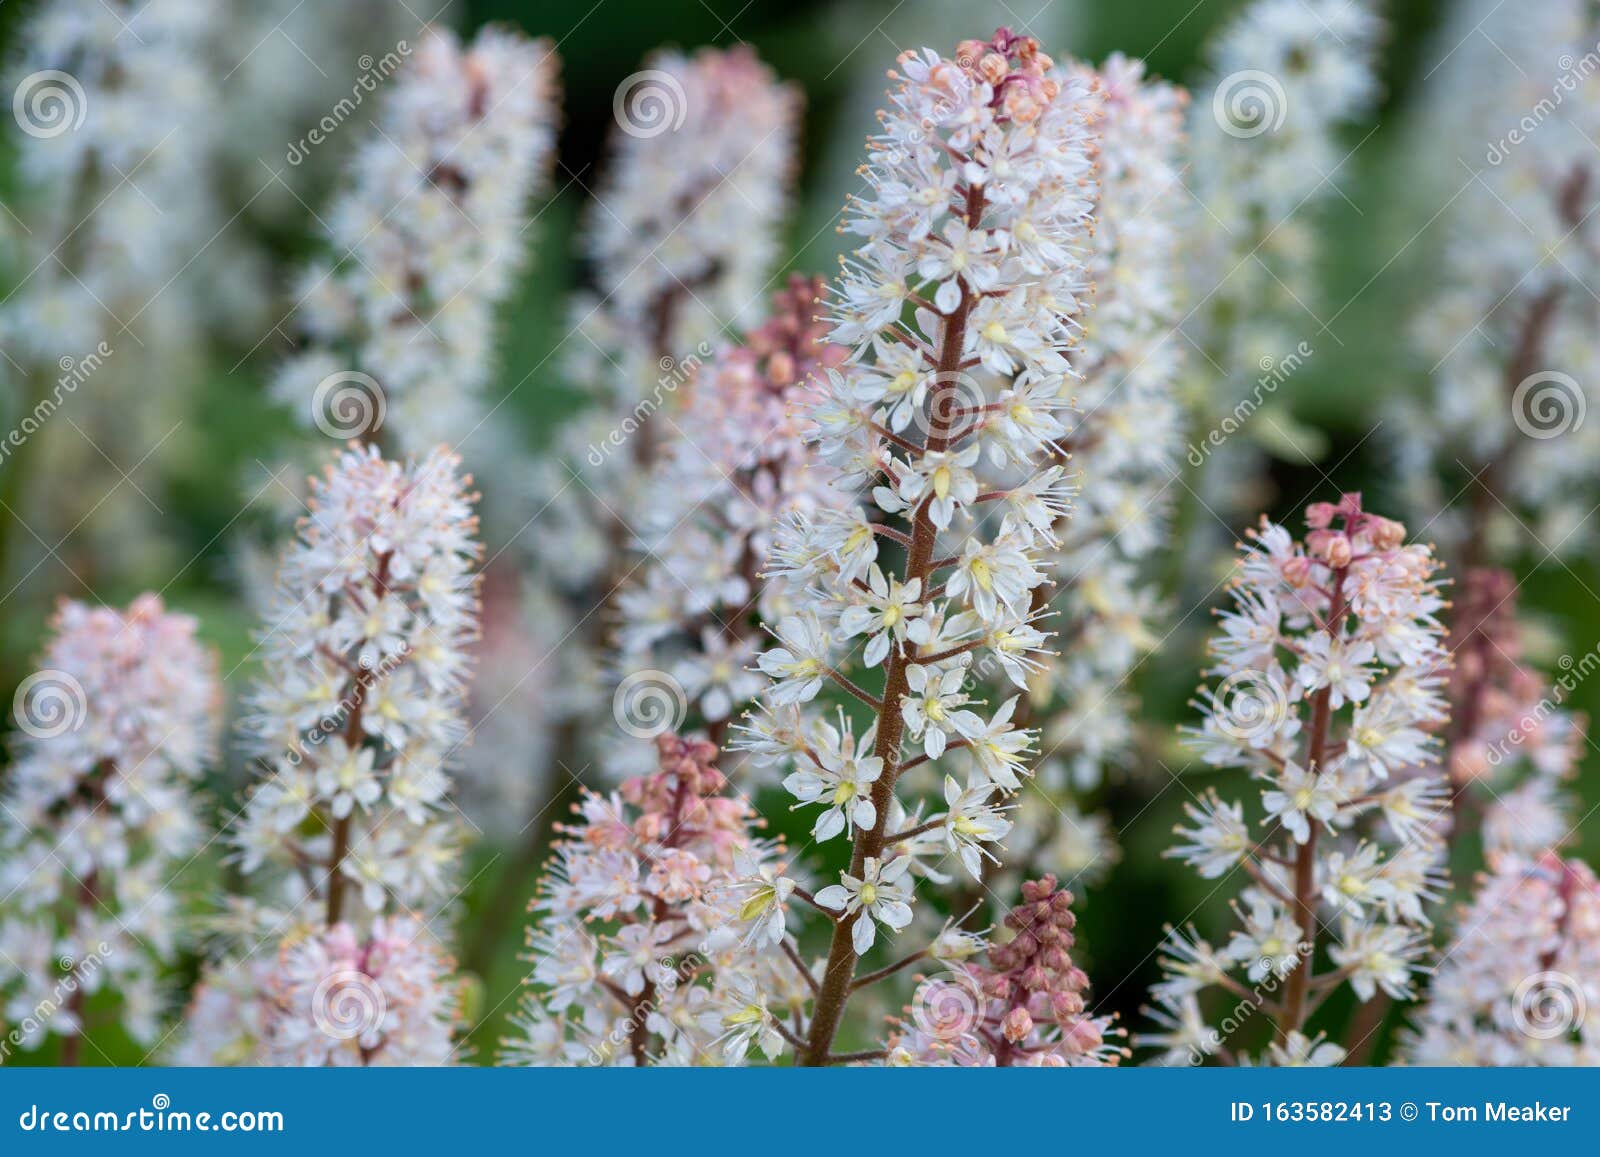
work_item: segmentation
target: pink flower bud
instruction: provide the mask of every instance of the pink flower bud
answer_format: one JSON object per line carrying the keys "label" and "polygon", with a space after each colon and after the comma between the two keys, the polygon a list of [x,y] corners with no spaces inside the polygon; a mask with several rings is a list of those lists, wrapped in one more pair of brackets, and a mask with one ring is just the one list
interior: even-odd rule
{"label": "pink flower bud", "polygon": [[1020,1043],[1025,1040],[1033,1028],[1033,1020],[1025,1008],[1018,1007],[1010,1010],[1003,1019],[1001,1028],[1005,1039],[1014,1044]]}
{"label": "pink flower bud", "polygon": [[1314,529],[1325,529],[1329,527],[1336,514],[1336,509],[1333,504],[1325,502],[1316,502],[1307,507],[1305,518],[1308,526]]}

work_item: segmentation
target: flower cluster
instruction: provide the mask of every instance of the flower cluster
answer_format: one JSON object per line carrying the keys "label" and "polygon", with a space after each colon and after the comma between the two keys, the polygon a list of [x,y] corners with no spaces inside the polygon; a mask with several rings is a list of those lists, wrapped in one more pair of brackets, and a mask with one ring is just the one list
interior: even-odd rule
{"label": "flower cluster", "polygon": [[1023,901],[1003,917],[1006,939],[988,946],[985,960],[953,964],[951,972],[923,979],[911,1007],[911,1018],[890,1041],[890,1065],[1029,1066],[1044,1067],[1117,1065],[1126,1053],[1106,1040],[1121,1035],[1108,1018],[1087,1014],[1088,977],[1071,962],[1075,922],[1072,894],[1048,876],[1021,884]]}
{"label": "flower cluster", "polygon": [[1595,979],[1600,973],[1600,882],[1587,864],[1548,853],[1533,859],[1506,857],[1481,879],[1477,896],[1461,915],[1459,933],[1436,968],[1427,1003],[1417,1018],[1405,1051],[1413,1064],[1458,1066],[1592,1066],[1600,1063],[1600,1021],[1593,1012],[1600,995]]}
{"label": "flower cluster", "polygon": [[[794,590],[794,609],[772,626],[777,642],[758,659],[772,683],[743,743],[756,760],[791,767],[784,786],[815,813],[813,835],[821,842],[846,834],[852,844],[849,867],[815,897],[836,925],[801,1062],[827,1064],[859,956],[912,923],[915,879],[952,856],[974,875],[1009,829],[1004,801],[1028,776],[1033,734],[1012,722],[1017,696],[990,707],[970,695],[973,658],[990,655],[1021,686],[1045,649],[1031,606],[1068,494],[1063,468],[1047,464],[1051,445],[1066,433],[1068,357],[1084,288],[1092,183],[1093,101],[1081,76],[1057,74],[1035,41],[1001,30],[990,42],[963,42],[952,60],[928,50],[904,55],[864,173],[872,195],[849,208],[846,227],[863,238],[827,300],[832,339],[852,350],[847,364],[829,372],[807,417],[821,454],[846,486],[869,486],[872,505],[792,513],[777,532],[768,567]],[[896,793],[906,772],[944,769],[944,811],[924,821]],[[828,683],[867,705],[874,718],[863,728],[841,713],[836,724],[811,704]],[[973,373],[981,368],[1000,382],[988,388]]]}
{"label": "flower cluster", "polygon": [[1468,4],[1441,33],[1442,40],[1464,50],[1444,58],[1434,101],[1416,130],[1417,179],[1437,191],[1445,241],[1437,292],[1424,295],[1413,335],[1430,387],[1426,396],[1393,405],[1407,435],[1397,450],[1422,513],[1440,512],[1439,532],[1472,563],[1486,562],[1482,544],[1514,545],[1531,534],[1543,552],[1572,549],[1588,541],[1586,485],[1600,444],[1600,422],[1585,421],[1600,370],[1592,335],[1600,319],[1600,307],[1588,291],[1596,272],[1594,211],[1600,204],[1600,177],[1591,148],[1600,80],[1589,56],[1600,34],[1600,22],[1581,0],[1555,0],[1527,11]]}
{"label": "flower cluster", "polygon": [[598,210],[589,221],[588,245],[610,323],[624,329],[661,324],[691,346],[732,324],[752,318],[778,255],[777,228],[784,214],[795,155],[800,103],[799,91],[780,83],[747,45],[702,50],[690,56],[670,51],[655,55],[617,93],[611,163],[597,194]]}
{"label": "flower cluster", "polygon": [[[717,750],[705,741],[665,735],[656,740],[659,768],[604,796],[591,793],[574,808],[582,822],[561,827],[553,864],[531,908],[544,918],[528,932],[529,987],[515,1020],[518,1036],[503,1042],[504,1057],[512,1063],[542,1065],[740,1064],[755,1048],[770,1059],[783,1045],[781,1021],[808,996],[810,977],[799,968],[784,916],[795,882],[776,875],[775,847],[754,835],[760,822],[744,799],[729,794],[727,780],[714,766]],[[753,889],[736,885],[742,875],[760,881]],[[750,925],[741,945],[741,919]]]}
{"label": "flower cluster", "polygon": [[[0,522],[0,556],[22,560],[43,543],[72,542],[75,570],[171,574],[182,565],[155,512],[168,501],[161,488],[183,439],[170,439],[195,394],[197,358],[224,329],[243,282],[239,234],[226,228],[211,170],[219,134],[214,108],[216,71],[208,56],[225,7],[186,0],[44,0],[28,7],[5,63],[7,152],[15,159],[0,219],[0,260],[10,272],[0,323],[0,390],[11,429],[0,479],[0,498],[18,515]],[[18,588],[31,594],[53,568],[28,562],[19,572]],[[141,464],[138,486],[128,486],[124,467]],[[71,406],[72,421],[48,420],[62,406]],[[43,616],[48,594],[29,606]]]}
{"label": "flower cluster", "polygon": [[392,435],[405,450],[418,451],[441,441],[455,443],[476,430],[484,415],[476,397],[490,375],[494,309],[508,294],[525,256],[530,197],[548,181],[557,118],[556,61],[551,45],[490,27],[465,47],[447,30],[429,29],[396,76],[382,104],[376,133],[356,153],[346,189],[329,214],[328,232],[335,258],[308,270],[302,278],[297,317],[311,345],[282,368],[277,390],[306,420],[346,436]]}
{"label": "flower cluster", "polygon": [[[8,240],[26,237],[39,251],[23,254],[26,283],[5,314],[4,337],[8,351],[19,360],[54,364],[60,355],[86,356],[103,336],[121,338],[120,318],[153,305],[171,322],[196,303],[186,279],[169,302],[155,291],[193,260],[215,226],[214,208],[206,194],[205,165],[213,124],[204,114],[208,91],[204,45],[213,17],[189,0],[109,0],[104,5],[52,0],[38,6],[26,33],[28,52],[8,84],[20,133],[17,157],[24,184],[38,187],[45,211]],[[148,323],[134,331],[148,337]]]}
{"label": "flower cluster", "polygon": [[1525,629],[1518,616],[1515,578],[1503,570],[1480,569],[1467,572],[1454,605],[1453,666],[1449,691],[1452,717],[1446,735],[1449,774],[1454,788],[1456,838],[1474,821],[1480,819],[1486,858],[1510,854],[1529,860],[1566,842],[1574,824],[1562,784],[1573,776],[1584,742],[1584,719],[1560,707],[1562,692],[1524,663]]}
{"label": "flower cluster", "polygon": [[[1189,359],[1194,434],[1187,459],[1198,472],[1192,508],[1239,514],[1257,507],[1258,447],[1295,460],[1314,455],[1317,447],[1273,396],[1317,349],[1313,343],[1322,332],[1315,272],[1319,218],[1337,197],[1348,152],[1339,130],[1368,114],[1379,92],[1376,55],[1385,28],[1370,0],[1256,0],[1226,26],[1211,49],[1209,75],[1196,86],[1190,120],[1191,166],[1184,180],[1199,206],[1187,224],[1185,335],[1200,356]],[[1211,551],[1211,538],[1199,534],[1194,548]]]}
{"label": "flower cluster", "polygon": [[815,375],[842,362],[844,351],[822,339],[822,323],[815,318],[823,282],[798,276],[774,296],[769,318],[701,368],[645,487],[639,547],[645,554],[641,580],[621,593],[620,663],[624,672],[650,668],[668,670],[716,737],[728,719],[762,689],[763,679],[750,669],[763,639],[752,614],[774,621],[787,610],[788,592],[779,584],[762,584],[774,524],[789,512],[838,507],[851,496],[830,484],[834,475],[803,438],[794,414],[814,401]]}
{"label": "flower cluster", "polygon": [[[468,652],[479,630],[474,503],[456,457],[440,449],[407,465],[384,460],[374,448],[353,444],[311,484],[310,512],[283,558],[260,647],[265,671],[245,701],[244,742],[267,775],[251,788],[232,835],[243,872],[278,877],[265,905],[243,904],[225,928],[234,942],[201,980],[176,1055],[192,1064],[445,1063],[457,1018],[452,966],[411,909],[447,896],[458,843],[447,770],[465,736]],[[327,1011],[331,993],[352,970],[380,1017],[357,1033],[345,1033],[340,1013]]]}
{"label": "flower cluster", "polygon": [[1097,126],[1099,186],[1093,256],[1088,268],[1097,293],[1083,321],[1083,339],[1072,358],[1080,417],[1055,449],[1080,491],[1073,510],[1055,529],[1062,541],[1052,561],[1051,585],[1035,589],[1036,607],[1051,609],[1062,658],[1033,688],[1033,711],[1045,721],[1042,747],[1052,755],[1040,768],[1040,781],[1053,790],[1097,784],[1106,766],[1125,758],[1133,736],[1128,678],[1157,638],[1150,624],[1161,608],[1142,565],[1162,541],[1180,439],[1181,417],[1173,387],[1180,360],[1173,328],[1178,312],[1175,285],[1185,92],[1145,77],[1143,63],[1114,55],[1096,72],[1079,67],[1099,88],[1101,116]]}
{"label": "flower cluster", "polygon": [[234,836],[246,874],[270,865],[290,872],[288,897],[295,903],[311,892],[325,903],[329,925],[340,920],[348,890],[372,913],[443,896],[454,855],[454,830],[448,816],[448,761],[464,734],[463,711],[469,647],[478,633],[473,502],[455,456],[439,450],[407,466],[380,458],[375,448],[352,445],[312,486],[310,512],[283,558],[267,631],[261,637],[264,671],[248,699],[244,730],[248,749],[268,773],[250,792]]}
{"label": "flower cluster", "polygon": [[720,335],[751,324],[766,294],[797,147],[800,98],[745,46],[658,55],[618,90],[612,154],[584,236],[595,275],[595,295],[578,298],[568,371],[591,405],[565,426],[533,482],[542,549],[535,561],[536,602],[563,642],[555,684],[563,690],[545,703],[551,728],[559,732],[556,760],[572,767],[592,760],[609,769],[630,769],[639,744],[579,751],[576,737],[596,730],[570,724],[616,684],[606,662],[624,582],[638,567],[629,550],[647,531],[660,480],[652,475],[662,445],[680,422],[676,409],[722,341]]}
{"label": "flower cluster", "polygon": [[453,975],[454,964],[433,941],[426,927],[412,916],[378,917],[363,934],[344,921],[322,930],[300,926],[282,940],[275,955],[230,960],[198,989],[187,1015],[185,1035],[171,1057],[179,1065],[346,1066],[441,1066],[456,1059],[455,1035],[461,1022],[462,985]]}
{"label": "flower cluster", "polygon": [[1176,829],[1183,840],[1169,852],[1208,879],[1224,879],[1242,869],[1251,879],[1235,909],[1240,923],[1224,946],[1214,948],[1193,929],[1171,934],[1163,962],[1168,977],[1155,989],[1159,1017],[1172,1031],[1146,1037],[1178,1062],[1232,1053],[1236,1047],[1209,1027],[1199,997],[1213,987],[1260,1002],[1281,1033],[1300,1032],[1324,998],[1347,980],[1358,1000],[1409,997],[1426,943],[1422,932],[1443,879],[1441,827],[1447,793],[1430,732],[1445,721],[1448,661],[1437,616],[1443,605],[1430,547],[1406,543],[1403,525],[1364,511],[1358,494],[1345,494],[1337,504],[1315,503],[1306,510],[1310,531],[1303,543],[1265,519],[1244,550],[1229,609],[1211,646],[1217,683],[1203,692],[1204,721],[1192,739],[1207,765],[1245,769],[1262,784],[1257,809],[1212,789],[1188,806],[1189,825]]}
{"label": "flower cluster", "polygon": [[0,958],[8,963],[0,986],[5,1020],[31,1049],[51,1033],[67,1038],[68,1058],[77,1056],[86,996],[103,988],[118,994],[120,1023],[133,1037],[148,1044],[158,1035],[166,1008],[159,972],[174,956],[184,870],[203,837],[193,801],[196,781],[215,756],[221,702],[215,657],[197,639],[194,619],[167,612],[159,596],[147,593],[122,610],[63,602],[38,669],[17,693],[19,741],[0,813]]}

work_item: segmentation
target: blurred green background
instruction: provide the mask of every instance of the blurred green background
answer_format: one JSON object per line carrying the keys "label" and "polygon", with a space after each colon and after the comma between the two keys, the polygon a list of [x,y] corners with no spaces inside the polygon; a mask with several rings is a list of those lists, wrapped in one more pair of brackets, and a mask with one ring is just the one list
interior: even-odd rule
{"label": "blurred green background", "polygon": [[[568,292],[585,276],[574,237],[612,125],[612,92],[653,47],[747,42],[806,95],[801,164],[787,251],[794,271],[831,273],[842,242],[831,227],[852,178],[883,75],[899,48],[988,34],[999,23],[1028,29],[1052,50],[1097,61],[1114,49],[1147,58],[1153,72],[1183,82],[1199,78],[1204,41],[1243,4],[1221,0],[1020,0],[1015,10],[1000,2],[750,0],[604,0],[604,4],[478,0],[456,6],[451,21],[463,29],[501,20],[559,41],[565,108],[555,202],[541,216],[528,275],[502,321],[498,389],[510,399],[497,415],[538,446],[578,395],[562,375]],[[1325,219],[1317,313],[1338,318],[1328,333],[1306,318],[1320,353],[1283,391],[1295,419],[1324,435],[1327,449],[1317,462],[1270,461],[1268,513],[1290,519],[1307,500],[1336,496],[1322,474],[1336,463],[1333,486],[1366,491],[1369,510],[1406,510],[1384,437],[1368,437],[1383,397],[1416,389],[1426,370],[1407,349],[1403,319],[1434,287],[1439,232],[1426,230],[1401,260],[1389,263],[1400,242],[1422,228],[1431,210],[1410,201],[1402,158],[1405,122],[1437,50],[1433,38],[1449,4],[1408,0],[1386,6],[1392,28],[1382,67],[1385,94],[1371,135],[1360,129]],[[1197,679],[1199,633],[1181,629],[1141,675],[1146,717],[1155,738],[1142,772],[1113,783],[1092,804],[1110,808],[1125,854],[1109,878],[1083,897],[1082,952],[1098,1001],[1137,1027],[1163,924],[1191,910],[1209,888],[1161,857],[1186,791],[1167,791],[1145,808],[1168,774],[1184,767],[1182,754],[1162,740],[1191,715],[1187,701]],[[231,372],[235,358],[217,359],[198,395],[195,436],[162,484],[170,498],[160,530],[178,556],[198,558],[166,593],[170,604],[198,615],[229,670],[248,652],[252,623],[229,572],[229,532],[238,507],[240,469],[290,428],[287,417],[264,397],[274,353],[269,345]],[[1582,652],[1600,640],[1600,609],[1583,588],[1600,586],[1592,559],[1546,562],[1525,574],[1524,603],[1566,651]],[[39,643],[50,596],[81,594],[64,570],[48,566],[0,619],[0,661],[13,684]],[[482,978],[483,1019],[473,1034],[479,1061],[490,1059],[519,976],[520,920],[510,920]],[[502,885],[508,859],[479,851],[466,873],[477,878],[462,911],[466,928],[506,894],[531,895],[533,876]],[[301,229],[278,229],[259,239],[288,268],[317,245],[309,216]],[[118,603],[167,577],[128,570],[97,575],[95,594]],[[32,6],[15,0],[0,5],[0,56],[16,59],[15,31]],[[212,785],[220,801],[238,790],[238,769],[223,768]],[[1600,775],[1589,762],[1580,791],[1588,805],[1600,800]],[[130,1042],[101,1044],[121,1064],[143,1054]],[[1600,711],[1600,686],[1581,686],[1576,707]],[[0,199],[13,190],[10,156],[0,156]],[[1600,834],[1589,824],[1580,850],[1593,858]],[[1195,919],[1214,928],[1225,897]],[[226,883],[225,864],[204,865],[203,877]],[[346,128],[329,148],[348,148],[358,131]],[[234,676],[235,689],[252,675],[248,665]],[[1203,629],[1210,614],[1197,613],[1188,622]],[[0,560],[14,578],[19,559]]]}

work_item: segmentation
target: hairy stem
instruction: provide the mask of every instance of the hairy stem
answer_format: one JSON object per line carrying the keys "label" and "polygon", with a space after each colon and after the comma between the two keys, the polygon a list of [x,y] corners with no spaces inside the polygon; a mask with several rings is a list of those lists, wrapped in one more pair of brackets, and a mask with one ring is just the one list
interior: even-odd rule
{"label": "hairy stem", "polygon": [[[903,722],[901,703],[909,690],[906,649],[893,647],[886,663],[885,687],[877,712],[875,755],[883,761],[883,771],[872,787],[872,800],[877,812],[873,827],[856,831],[849,872],[860,877],[867,859],[881,856],[894,785],[900,769]],[[835,925],[819,994],[815,1003],[806,1048],[799,1060],[803,1066],[822,1066],[830,1063],[830,1051],[851,992],[857,961],[852,935],[854,920],[841,920]],[[957,378],[974,297],[963,280],[959,305],[945,321],[935,373],[935,392],[929,403],[930,419],[923,452],[947,451],[955,434],[948,417],[958,385]],[[931,573],[937,534],[925,499],[915,513],[904,581],[926,580]],[[979,227],[985,198],[980,187],[967,188],[965,214],[969,229]],[[857,913],[855,920],[872,918],[864,909]]]}
{"label": "hairy stem", "polygon": [[[1297,847],[1294,863],[1294,903],[1302,940],[1296,947],[1298,960],[1289,975],[1280,1027],[1284,1033],[1302,1028],[1307,1015],[1307,998],[1317,935],[1315,876],[1316,848],[1319,832],[1314,819],[1308,825],[1308,838]],[[1317,690],[1312,699],[1312,714],[1307,743],[1307,771],[1314,776],[1320,776],[1326,760],[1331,719],[1331,685]],[[1333,574],[1325,629],[1336,643],[1340,636],[1340,626],[1345,614],[1343,590],[1346,570],[1340,567]]]}

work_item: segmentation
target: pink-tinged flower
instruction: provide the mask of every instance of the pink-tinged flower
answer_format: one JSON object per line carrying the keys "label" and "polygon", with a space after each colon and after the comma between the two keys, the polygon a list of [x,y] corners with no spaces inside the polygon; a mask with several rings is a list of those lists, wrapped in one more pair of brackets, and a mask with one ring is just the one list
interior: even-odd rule
{"label": "pink-tinged flower", "polygon": [[[1306,1035],[1311,1012],[1329,986],[1348,982],[1358,1001],[1406,996],[1425,965],[1426,927],[1441,890],[1447,790],[1434,733],[1449,716],[1442,690],[1450,662],[1438,616],[1444,605],[1431,550],[1406,543],[1404,526],[1363,510],[1360,494],[1344,494],[1338,503],[1313,504],[1304,541],[1265,520],[1243,549],[1231,610],[1223,614],[1223,635],[1212,647],[1214,684],[1201,694],[1205,720],[1194,736],[1207,764],[1244,770],[1260,785],[1260,823],[1248,819],[1252,810],[1218,788],[1189,812],[1173,854],[1212,879],[1246,868],[1251,880],[1234,907],[1241,927],[1231,934],[1220,973],[1210,955],[1205,970],[1176,933],[1162,962],[1170,977],[1155,989],[1157,1031],[1141,1039],[1163,1049],[1166,1060],[1199,1064],[1217,1054],[1239,1060],[1238,1046],[1207,1026],[1208,1015],[1223,1016],[1235,998],[1225,990],[1208,1002],[1209,991],[1275,979],[1273,1019],[1285,1045],[1262,1059],[1278,1063],[1319,1063],[1334,1054]],[[1318,947],[1331,926],[1326,955]]]}
{"label": "pink-tinged flower", "polygon": [[[773,522],[791,515],[836,511],[850,500],[849,490],[836,485],[838,475],[802,436],[794,411],[815,394],[815,375],[843,360],[845,350],[824,341],[824,325],[815,318],[823,283],[796,276],[771,298],[772,315],[698,368],[679,410],[658,434],[655,461],[637,494],[633,531],[639,549],[638,580],[619,592],[621,670],[670,670],[682,685],[689,704],[715,735],[761,691],[766,681],[752,666],[766,640],[759,621],[780,621],[792,608],[795,576],[775,559]],[[878,609],[895,620],[877,628],[870,645],[886,653],[890,640],[919,632],[914,597],[897,588],[892,599]],[[867,623],[853,622],[846,631],[867,634]]]}
{"label": "pink-tinged flower", "polygon": [[1548,853],[1534,859],[1502,855],[1479,880],[1473,900],[1461,915],[1453,941],[1442,956],[1404,1051],[1412,1063],[1427,1065],[1590,1066],[1600,1063],[1600,1018],[1596,1017],[1594,980],[1600,968],[1600,884],[1587,864]]}
{"label": "pink-tinged flower", "polygon": [[[844,811],[826,789],[833,781],[819,711],[807,706],[829,682],[865,705],[875,716],[869,806],[857,803],[859,776],[835,789],[849,798],[853,870],[818,892],[815,902],[837,913],[824,975],[850,976],[883,927],[902,932],[912,924],[913,877],[947,883],[945,818],[921,820],[932,801],[905,797],[904,771],[929,762],[935,772],[974,772],[951,802],[949,836],[972,854],[1004,825],[978,798],[983,784],[1010,791],[1029,773],[1030,731],[1010,725],[1015,705],[990,708],[973,691],[980,671],[1028,672],[1046,647],[1031,605],[1067,494],[1051,442],[1067,431],[1069,352],[1079,339],[1094,196],[1093,97],[1085,78],[1058,73],[1034,40],[1002,29],[987,43],[952,60],[930,50],[901,54],[864,174],[867,192],[847,207],[844,227],[861,241],[822,303],[828,338],[849,351],[797,410],[802,429],[852,497],[857,512],[797,512],[779,525],[773,556],[789,587],[778,647],[759,660],[772,682],[745,745],[756,763],[783,763],[803,804],[822,809],[817,834],[844,830]],[[801,1063],[825,1064],[851,988],[828,982],[814,1003]],[[860,663],[833,644],[865,635]]]}
{"label": "pink-tinged flower", "polygon": [[562,826],[551,869],[533,905],[541,920],[529,931],[527,959],[533,964],[512,1035],[501,1043],[507,1063],[609,1065],[743,1063],[751,1045],[775,1057],[781,1044],[765,1008],[786,1008],[808,984],[791,963],[792,938],[786,938],[784,912],[797,884],[779,873],[774,846],[756,836],[760,821],[715,766],[716,748],[704,741],[667,735],[656,740],[657,771],[628,780],[611,798],[588,794],[575,808],[580,822]]}
{"label": "pink-tinged flower", "polygon": [[[456,457],[441,451],[404,465],[381,458],[373,448],[351,447],[312,485],[310,511],[283,557],[261,646],[266,672],[246,697],[245,738],[264,775],[249,794],[233,835],[247,874],[267,870],[303,881],[332,915],[341,915],[347,882],[373,912],[446,896],[456,825],[446,806],[450,764],[465,733],[466,655],[477,634],[476,525],[471,494]],[[303,874],[302,866],[329,862],[339,859],[329,872]]]}
{"label": "pink-tinged flower", "polygon": [[206,971],[191,1005],[184,1038],[173,1056],[178,1063],[207,1065],[328,1066],[439,1066],[456,1061],[458,1031],[463,1027],[461,982],[454,977],[454,965],[419,919],[404,917],[379,917],[365,934],[342,922],[325,929],[296,928],[284,937],[274,956],[269,950],[226,959]]}
{"label": "pink-tinged flower", "polygon": [[[153,1043],[167,1013],[159,978],[176,951],[175,933],[191,884],[182,871],[205,838],[196,812],[197,780],[215,759],[221,700],[215,655],[199,641],[194,619],[168,611],[159,596],[145,593],[123,610],[64,600],[52,622],[50,641],[13,700],[18,738],[0,809],[0,948],[10,962],[0,982],[7,1021],[27,1025],[22,1043],[31,1050],[50,1032],[67,1037],[68,1056],[76,1056],[85,998],[104,987],[120,996],[115,1015],[135,1039]],[[60,1007],[57,1016],[40,1017],[38,1009]]]}
{"label": "pink-tinged flower", "polygon": [[889,1040],[889,1064],[916,1065],[1075,1067],[1117,1065],[1128,1053],[1112,1042],[1124,1034],[1108,1017],[1087,1014],[1088,977],[1071,961],[1076,919],[1071,910],[1072,895],[1048,876],[1022,884],[1022,901],[1004,916],[1003,929],[984,956],[952,964],[949,971],[922,979],[912,999],[909,1019],[900,1021]]}

